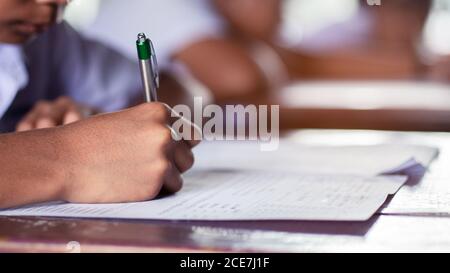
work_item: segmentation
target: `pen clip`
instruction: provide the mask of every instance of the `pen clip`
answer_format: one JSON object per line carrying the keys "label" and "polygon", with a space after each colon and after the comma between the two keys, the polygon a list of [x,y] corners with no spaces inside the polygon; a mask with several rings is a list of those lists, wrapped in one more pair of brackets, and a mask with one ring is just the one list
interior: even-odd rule
{"label": "pen clip", "polygon": [[153,81],[154,81],[156,88],[159,88],[160,83],[159,80],[159,70],[156,55],[152,41],[149,39],[151,54],[151,64],[153,69],[154,77]]}

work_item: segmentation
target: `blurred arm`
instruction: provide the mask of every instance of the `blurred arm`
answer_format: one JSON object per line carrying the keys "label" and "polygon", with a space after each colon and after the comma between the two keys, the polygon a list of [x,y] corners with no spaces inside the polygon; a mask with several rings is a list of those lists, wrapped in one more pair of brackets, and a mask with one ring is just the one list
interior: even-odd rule
{"label": "blurred arm", "polygon": [[271,41],[278,28],[281,18],[281,0],[214,0],[215,5],[224,18],[226,18],[230,26],[235,34],[246,36],[249,38],[268,41]]}
{"label": "blurred arm", "polygon": [[261,94],[267,89],[266,81],[262,73],[247,51],[242,47],[230,40],[220,39],[205,39],[197,42],[182,50],[175,55],[175,59],[184,63],[195,77],[209,88],[213,93],[217,101],[222,102],[238,100],[239,101],[251,100],[252,98]]}

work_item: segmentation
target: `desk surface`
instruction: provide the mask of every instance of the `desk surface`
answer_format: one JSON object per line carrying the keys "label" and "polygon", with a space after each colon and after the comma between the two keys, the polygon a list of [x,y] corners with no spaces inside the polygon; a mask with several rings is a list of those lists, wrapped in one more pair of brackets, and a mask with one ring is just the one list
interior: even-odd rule
{"label": "desk surface", "polygon": [[[440,156],[420,183],[403,187],[393,199],[385,205],[388,213],[379,213],[365,223],[307,222],[300,221],[274,222],[246,222],[240,223],[220,222],[216,223],[163,221],[112,221],[36,218],[16,218],[12,217],[0,218],[0,251],[40,252],[64,252],[72,246],[67,243],[74,241],[80,243],[82,252],[175,252],[179,251],[188,252],[230,251],[237,252],[362,252],[383,251],[393,252],[402,251],[439,251],[450,252],[450,172],[447,168],[450,164],[450,134],[442,133],[408,133],[365,131],[299,131],[290,133],[287,137],[301,143],[320,144],[378,144],[388,142],[423,144],[437,146],[442,149]],[[396,208],[408,208],[403,213],[396,212]]]}
{"label": "desk surface", "polygon": [[304,82],[296,84],[292,84],[277,94],[281,110],[280,115],[282,128],[287,129],[316,128],[354,129],[396,130],[409,131],[450,131],[450,85],[421,82],[393,81],[367,81],[355,82],[337,81],[325,82]]}

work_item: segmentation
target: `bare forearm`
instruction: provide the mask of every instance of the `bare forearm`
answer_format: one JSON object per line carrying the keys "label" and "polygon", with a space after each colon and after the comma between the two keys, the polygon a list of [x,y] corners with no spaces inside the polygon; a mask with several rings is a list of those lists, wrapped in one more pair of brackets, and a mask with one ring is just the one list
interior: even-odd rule
{"label": "bare forearm", "polygon": [[61,198],[62,186],[64,179],[62,172],[62,159],[61,151],[58,151],[58,147],[61,147],[57,129],[50,129],[48,130],[38,130],[21,133],[2,135],[0,137],[0,208],[5,208],[40,202],[58,200]]}
{"label": "bare forearm", "polygon": [[227,21],[230,27],[231,32],[244,38],[260,40],[271,41],[276,32],[281,20],[281,13],[282,1],[278,0],[214,0],[215,7],[219,12]]}
{"label": "bare forearm", "polygon": [[181,62],[186,65],[195,78],[204,84],[213,94],[217,102],[232,102],[241,101],[245,98],[251,98],[267,91],[268,84],[263,74],[246,49],[233,41],[222,39],[214,39],[212,38],[199,41],[180,51],[175,57],[176,60]]}

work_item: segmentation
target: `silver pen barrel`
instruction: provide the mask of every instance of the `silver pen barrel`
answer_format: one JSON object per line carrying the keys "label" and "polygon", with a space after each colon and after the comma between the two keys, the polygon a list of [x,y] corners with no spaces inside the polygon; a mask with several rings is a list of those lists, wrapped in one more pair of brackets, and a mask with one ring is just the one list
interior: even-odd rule
{"label": "silver pen barrel", "polygon": [[141,73],[142,81],[147,102],[153,102],[157,101],[157,95],[155,83],[153,78],[154,72],[152,71],[151,62],[150,60],[140,60],[140,69]]}

